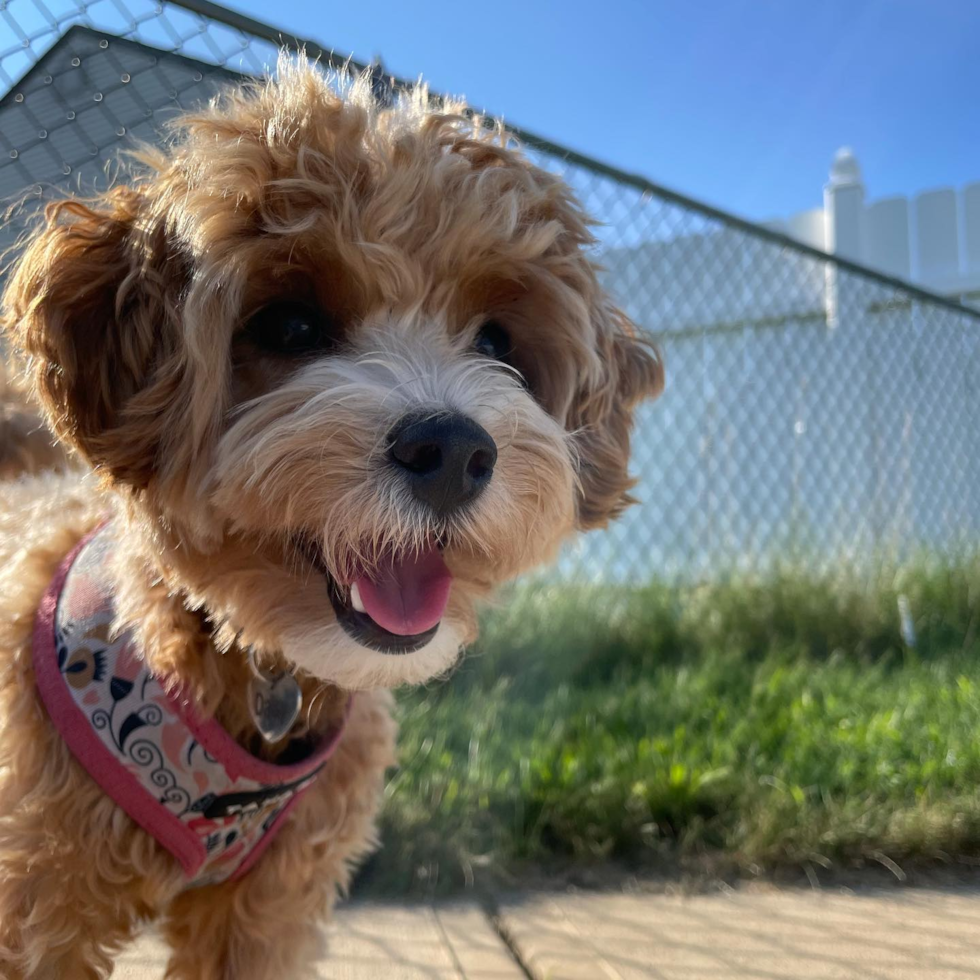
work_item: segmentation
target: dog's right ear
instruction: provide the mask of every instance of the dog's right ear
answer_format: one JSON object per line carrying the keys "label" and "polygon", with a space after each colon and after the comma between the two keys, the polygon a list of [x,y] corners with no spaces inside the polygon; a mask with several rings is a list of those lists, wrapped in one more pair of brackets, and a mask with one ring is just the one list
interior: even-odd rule
{"label": "dog's right ear", "polygon": [[104,474],[135,486],[145,486],[153,470],[162,428],[160,415],[168,395],[160,385],[172,390],[175,378],[167,384],[159,369],[161,346],[166,343],[169,282],[175,272],[166,269],[166,237],[162,228],[155,232],[142,214],[143,200],[139,190],[119,186],[93,204],[68,199],[47,205],[43,223],[27,243],[3,294],[3,323],[15,346],[26,354],[34,392],[58,436]]}

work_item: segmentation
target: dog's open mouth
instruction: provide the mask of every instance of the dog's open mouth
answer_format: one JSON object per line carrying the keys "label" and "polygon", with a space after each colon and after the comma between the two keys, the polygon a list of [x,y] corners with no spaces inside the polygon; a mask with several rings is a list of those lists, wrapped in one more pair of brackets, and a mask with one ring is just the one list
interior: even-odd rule
{"label": "dog's open mouth", "polygon": [[349,584],[342,584],[327,570],[318,547],[307,545],[302,550],[326,579],[328,594],[339,623],[355,641],[375,651],[390,654],[407,654],[423,648],[436,634],[448,603],[452,577],[443,558],[441,546],[435,540],[421,551],[402,556],[388,555],[368,573],[355,576]]}

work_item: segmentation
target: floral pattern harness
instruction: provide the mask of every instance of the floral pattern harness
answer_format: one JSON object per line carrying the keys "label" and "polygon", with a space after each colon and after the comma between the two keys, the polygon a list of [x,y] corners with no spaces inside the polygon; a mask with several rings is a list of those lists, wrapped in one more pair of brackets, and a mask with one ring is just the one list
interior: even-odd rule
{"label": "floral pattern harness", "polygon": [[201,720],[187,699],[168,691],[148,667],[127,632],[113,633],[114,607],[106,560],[112,546],[111,525],[103,525],[80,543],[65,560],[45,594],[36,618],[33,652],[37,684],[48,714],[77,759],[106,793],[180,862],[191,888],[244,876],[272,840],[291,810],[322,769],[342,735],[342,727],[331,733],[302,761],[282,765],[257,759],[240,746],[214,719]]}

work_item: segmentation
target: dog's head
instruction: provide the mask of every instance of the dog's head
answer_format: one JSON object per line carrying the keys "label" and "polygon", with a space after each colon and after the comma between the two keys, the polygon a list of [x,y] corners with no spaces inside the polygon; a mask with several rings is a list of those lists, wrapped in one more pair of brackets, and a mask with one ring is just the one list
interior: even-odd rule
{"label": "dog's head", "polygon": [[419,681],[447,669],[473,631],[472,599],[550,557],[570,532],[602,526],[629,502],[628,456],[632,409],[663,386],[660,360],[601,290],[586,250],[592,242],[586,217],[562,180],[533,166],[498,132],[466,118],[457,107],[433,113],[422,91],[380,110],[363,79],[339,95],[320,72],[282,64],[278,81],[230,92],[208,109],[182,120],[171,151],[146,157],[148,173],[96,202],[52,204],[9,283],[5,299],[6,323],[31,360],[36,391],[56,432],[180,545],[181,586],[217,620],[322,678],[349,687]]}

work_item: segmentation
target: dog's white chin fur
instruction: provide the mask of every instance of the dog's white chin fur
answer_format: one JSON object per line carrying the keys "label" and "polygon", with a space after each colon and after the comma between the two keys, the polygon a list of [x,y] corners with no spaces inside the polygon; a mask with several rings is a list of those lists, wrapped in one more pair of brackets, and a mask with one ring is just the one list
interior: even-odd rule
{"label": "dog's white chin fur", "polygon": [[349,636],[339,624],[286,632],[282,637],[282,651],[285,657],[299,668],[323,680],[348,690],[364,690],[382,687],[388,688],[421,683],[445,673],[456,663],[462,647],[463,633],[450,619],[443,619],[432,639],[422,648],[412,653],[386,654],[365,647]]}

